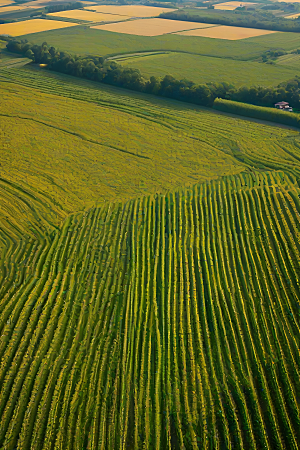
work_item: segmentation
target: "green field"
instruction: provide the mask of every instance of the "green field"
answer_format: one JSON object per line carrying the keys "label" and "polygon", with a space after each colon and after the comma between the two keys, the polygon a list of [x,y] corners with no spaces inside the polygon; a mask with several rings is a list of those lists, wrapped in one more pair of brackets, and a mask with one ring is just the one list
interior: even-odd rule
{"label": "green field", "polygon": [[289,54],[281,56],[276,60],[276,65],[277,65],[281,68],[291,68],[296,70],[299,71],[300,67],[300,55],[298,54]]}
{"label": "green field", "polygon": [[298,131],[219,114],[211,110],[119,89],[31,67],[15,68],[1,66],[0,71],[0,97],[5,108],[0,111],[0,142],[1,162],[0,187],[0,448],[7,450],[174,450],[185,449],[300,450],[300,314],[299,291],[300,259],[300,135]]}
{"label": "green field", "polygon": [[297,132],[264,126],[254,123],[219,115],[197,107],[190,107],[181,102],[169,101],[78,79],[41,70],[24,69],[1,69],[0,76],[2,81],[1,94],[7,108],[0,113],[6,118],[2,128],[2,176],[17,178],[22,184],[25,178],[32,187],[38,185],[44,192],[53,191],[53,195],[59,202],[63,201],[67,212],[83,207],[86,202],[91,206],[98,202],[116,199],[121,201],[147,193],[163,192],[184,185],[190,185],[203,180],[242,171],[246,166],[236,152],[242,152],[249,157],[260,158],[261,143],[268,142],[267,154],[270,159],[267,168],[272,167],[274,155],[278,153],[282,163],[289,161],[294,150]]}
{"label": "green field", "polygon": [[[51,223],[39,224],[32,201],[30,232],[25,226],[17,240],[13,220],[0,230],[2,246],[1,275],[1,366],[0,377],[2,385],[0,442],[4,449],[122,449],[129,448],[162,449],[197,448],[282,449],[299,448],[300,413],[299,302],[299,234],[300,190],[294,178],[282,172],[245,172],[170,193],[92,209],[83,214],[71,214],[56,232]],[[14,189],[1,180],[1,197],[11,203]],[[15,191],[21,207],[29,204],[27,194]]]}
{"label": "green field", "polygon": [[226,82],[234,84],[236,86],[245,85],[276,86],[280,83],[295,77],[298,74],[297,69],[292,68],[278,67],[257,62],[247,61],[240,61],[211,57],[194,55],[174,52],[174,53],[145,56],[138,57],[136,56],[114,60],[125,66],[140,69],[141,73],[149,78],[151,76],[160,76],[171,75],[179,80],[185,78],[199,84],[210,82]]}

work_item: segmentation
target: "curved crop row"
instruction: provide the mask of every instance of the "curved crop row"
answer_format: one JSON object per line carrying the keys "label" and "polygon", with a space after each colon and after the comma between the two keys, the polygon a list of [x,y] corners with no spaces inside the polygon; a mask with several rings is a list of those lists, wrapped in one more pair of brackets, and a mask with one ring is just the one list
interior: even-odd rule
{"label": "curved crop row", "polygon": [[1,259],[0,348],[1,363],[0,376],[0,446],[6,449],[109,449],[210,449],[214,448],[267,449],[299,449],[300,435],[300,305],[299,301],[300,245],[300,191],[294,177],[284,172],[253,172],[249,171],[167,194],[133,200],[125,204],[111,204],[67,217],[61,229],[50,238],[39,228],[40,237],[29,235],[22,240],[12,224],[0,235],[7,248],[7,261]]}

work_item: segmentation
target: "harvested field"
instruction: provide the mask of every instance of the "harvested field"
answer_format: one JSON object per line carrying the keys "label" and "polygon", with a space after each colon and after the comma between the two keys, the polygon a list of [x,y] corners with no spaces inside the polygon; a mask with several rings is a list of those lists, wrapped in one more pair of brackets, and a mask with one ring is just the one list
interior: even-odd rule
{"label": "harvested field", "polygon": [[228,26],[217,26],[212,28],[206,29],[195,29],[181,32],[176,34],[188,36],[194,36],[214,38],[218,39],[235,40],[243,39],[275,33],[279,33],[275,31],[257,29],[247,28]]}
{"label": "harvested field", "polygon": [[[62,0],[51,0],[51,2],[48,1],[50,0],[36,0],[26,3],[26,6],[35,7],[43,7],[52,5],[57,4],[61,4],[62,2]],[[80,3],[82,3],[88,5],[92,5],[96,3],[94,2],[84,1]]]}
{"label": "harvested field", "polygon": [[27,9],[27,6],[15,5],[4,6],[2,7],[0,3],[0,14],[3,13],[7,12],[20,10],[25,9]]}
{"label": "harvested field", "polygon": [[178,31],[184,30],[188,30],[194,28],[205,28],[216,27],[212,24],[208,24],[191,22],[171,20],[156,18],[150,19],[143,19],[130,21],[119,23],[115,23],[90,27],[95,29],[135,35],[148,36],[156,36],[165,34],[170,33],[174,33]]}
{"label": "harvested field", "polygon": [[130,17],[125,16],[110,14],[103,14],[95,12],[82,10],[68,10],[70,11],[65,11],[54,13],[48,14],[54,17],[61,17],[65,18],[81,20],[93,22],[112,21],[120,21],[125,20]]}
{"label": "harvested field", "polygon": [[225,6],[227,5],[223,6],[215,5],[215,8],[213,9],[227,11],[232,11],[236,9],[236,7],[234,6]]}
{"label": "harvested field", "polygon": [[294,14],[286,16],[284,17],[287,19],[295,19],[299,17],[300,15],[300,13],[296,13],[298,14]]}
{"label": "harvested field", "polygon": [[157,16],[162,13],[174,11],[175,9],[166,8],[158,7],[154,7],[139,5],[123,5],[119,6],[109,5],[98,5],[100,6],[86,7],[86,9],[91,9],[97,12],[112,14],[118,14],[127,16],[142,17],[150,17]]}
{"label": "harvested field", "polygon": [[36,33],[56,29],[74,26],[77,25],[72,23],[59,21],[38,19],[33,19],[35,20],[31,20],[20,22],[10,23],[4,24],[0,24],[0,34],[8,34],[12,36],[19,36],[24,35],[30,33]]}
{"label": "harvested field", "polygon": [[227,2],[216,4],[214,5],[214,9],[221,10],[234,10],[237,8],[241,6],[247,6],[254,5],[257,3],[243,2],[233,1],[231,2]]}

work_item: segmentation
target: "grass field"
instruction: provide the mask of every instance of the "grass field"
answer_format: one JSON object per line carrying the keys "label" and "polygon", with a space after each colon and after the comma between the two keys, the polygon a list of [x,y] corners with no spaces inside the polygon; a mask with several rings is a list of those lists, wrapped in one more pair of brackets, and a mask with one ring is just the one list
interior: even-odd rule
{"label": "grass field", "polygon": [[300,68],[300,55],[298,54],[286,54],[288,55],[283,55],[279,57],[276,61],[276,65],[277,65],[281,67],[294,68],[292,69],[299,70]]}
{"label": "grass field", "polygon": [[136,55],[114,60],[125,66],[136,68],[140,69],[141,73],[148,77],[153,76],[160,76],[171,75],[178,79],[186,79],[194,81],[196,83],[219,82],[225,81],[233,84],[237,86],[244,85],[276,86],[281,82],[291,79],[297,74],[297,69],[292,67],[287,67],[268,65],[256,62],[239,61],[229,60],[224,61],[223,59],[210,57],[178,53],[170,53],[168,54],[155,54],[147,56],[146,54],[140,56]]}
{"label": "grass field", "polygon": [[0,34],[8,34],[12,36],[18,36],[23,35],[29,31],[32,33],[37,33],[42,32],[46,30],[51,30],[55,29],[71,27],[78,24],[74,24],[67,22],[50,20],[38,19],[33,19],[33,20],[11,23],[4,24],[0,24]]}
{"label": "grass field", "polygon": [[[275,154],[280,155],[281,161],[290,160],[295,146],[293,138],[298,133],[260,125],[211,113],[196,107],[191,108],[180,102],[169,101],[117,89],[40,70],[2,68],[0,73],[2,82],[1,98],[5,100],[6,110],[1,113],[7,116],[3,124],[1,169],[3,177],[13,176],[21,185],[25,181],[31,186],[39,185],[44,193],[53,191],[53,197],[60,203],[70,204],[66,211],[83,208],[85,203],[90,206],[96,203],[114,199],[125,200],[146,193],[164,192],[177,187],[243,170],[245,164],[235,157],[235,149],[259,156],[264,142],[270,159],[270,168]],[[72,153],[67,148],[73,148]]]}
{"label": "grass field", "polygon": [[0,447],[6,450],[126,450],[195,450],[228,449],[251,450],[300,450],[300,314],[299,291],[300,257],[300,132],[226,116],[198,107],[119,89],[31,67],[11,68],[0,67],[0,97],[5,107],[0,110],[0,142],[1,164],[0,191]]}
{"label": "grass field", "polygon": [[[1,134],[2,176],[10,178],[10,171],[14,171],[14,180],[34,186],[65,204],[67,212],[113,199],[122,201],[145,192],[164,191],[202,178],[215,177],[227,171],[238,172],[242,169],[242,165],[213,145],[201,143],[202,132],[195,130],[195,136],[183,130],[184,116],[188,121],[190,116],[183,113],[179,124],[175,125],[176,120],[180,113],[180,107],[175,117],[168,117],[172,109],[166,110],[167,118],[156,117],[156,107],[152,113],[137,108],[129,108],[119,111],[118,106],[113,103],[119,99],[115,93],[111,100],[109,94],[104,101],[102,91],[88,91],[90,101],[93,101],[92,94],[99,95],[101,108],[95,103],[86,103],[73,99],[35,92],[33,97],[34,78],[37,78],[37,89],[42,81],[50,86],[49,92],[56,89],[57,83],[62,93],[66,87],[55,80],[39,77],[39,72],[20,71],[24,83],[27,75],[28,88],[12,86],[8,83],[2,84],[1,97],[6,104],[5,111],[1,113],[3,121]],[[193,113],[190,118],[192,123],[199,114]],[[13,70],[2,72],[9,73],[9,78],[13,77]],[[76,86],[71,85],[70,89],[76,94]]]}

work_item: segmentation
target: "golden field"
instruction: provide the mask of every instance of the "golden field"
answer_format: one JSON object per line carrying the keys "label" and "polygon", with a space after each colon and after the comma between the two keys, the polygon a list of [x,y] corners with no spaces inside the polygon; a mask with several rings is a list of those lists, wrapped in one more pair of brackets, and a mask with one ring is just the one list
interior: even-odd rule
{"label": "golden field", "polygon": [[130,17],[112,14],[103,14],[95,12],[82,10],[68,10],[70,11],[65,11],[54,13],[49,14],[54,17],[60,17],[72,19],[83,20],[92,22],[111,21],[120,21],[124,20]]}
{"label": "golden field", "polygon": [[294,14],[286,16],[284,17],[287,19],[295,19],[299,17],[300,15],[300,13],[296,13],[298,14]]}
{"label": "golden field", "polygon": [[214,38],[218,39],[235,40],[243,39],[275,33],[279,33],[276,31],[264,30],[258,29],[238,27],[228,26],[215,26],[217,27],[212,27],[205,29],[199,29],[189,30],[177,33],[178,34],[188,36],[194,36]]}
{"label": "golden field", "polygon": [[214,9],[223,10],[234,10],[238,7],[243,6],[248,6],[253,5],[256,3],[244,2],[233,1],[231,2],[227,2],[216,4],[214,5]]}
{"label": "golden field", "polygon": [[35,20],[30,20],[19,22],[3,24],[0,24],[0,34],[8,34],[12,36],[19,36],[24,35],[30,33],[34,33],[68,27],[75,26],[78,24],[72,23],[59,21],[39,19],[33,19]]}
{"label": "golden field", "polygon": [[163,19],[159,18],[153,18],[149,19],[141,19],[135,20],[119,23],[115,23],[90,27],[96,29],[115,32],[135,35],[148,36],[156,36],[194,28],[209,28],[215,26],[212,24],[205,24],[199,23],[174,20]]}
{"label": "golden field", "polygon": [[92,9],[93,11],[111,14],[116,14],[128,16],[139,17],[150,17],[157,16],[164,12],[169,12],[174,11],[174,9],[168,8],[157,7],[153,7],[141,5],[122,5],[118,6],[110,5],[98,5],[100,6],[87,7],[84,9]]}
{"label": "golden field", "polygon": [[0,14],[6,12],[15,11],[25,9],[27,9],[27,6],[23,6],[19,5],[21,6],[14,5],[4,6],[2,7],[0,3]]}

